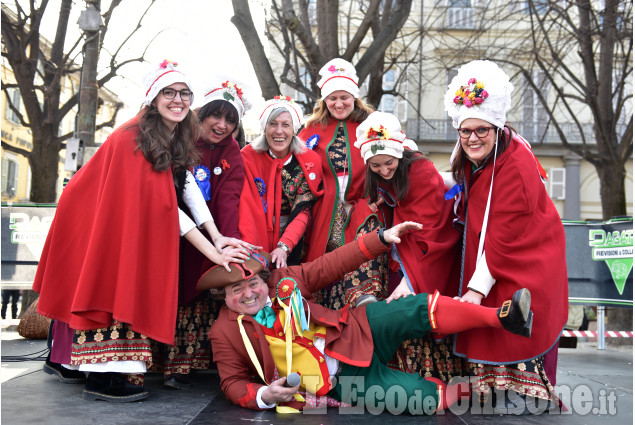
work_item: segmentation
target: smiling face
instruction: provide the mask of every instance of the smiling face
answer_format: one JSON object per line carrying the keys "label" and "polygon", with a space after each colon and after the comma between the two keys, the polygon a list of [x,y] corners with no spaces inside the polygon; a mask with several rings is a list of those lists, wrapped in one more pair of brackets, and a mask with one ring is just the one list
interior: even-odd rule
{"label": "smiling face", "polygon": [[282,112],[267,124],[265,130],[265,138],[270,149],[277,158],[284,158],[289,153],[290,147],[294,134],[293,123],[291,115],[289,112]]}
{"label": "smiling face", "polygon": [[237,126],[237,122],[226,113],[219,113],[215,112],[203,120],[201,124],[201,137],[207,142],[211,144],[217,143],[223,140],[235,130]]}
{"label": "smiling face", "polygon": [[338,120],[344,120],[353,112],[355,100],[353,95],[343,90],[339,90],[328,95],[324,100],[331,115]]}
{"label": "smiling face", "polygon": [[390,180],[394,175],[398,167],[399,163],[399,159],[393,156],[384,154],[378,154],[368,159],[367,163],[371,171],[377,174],[381,177],[386,180]]}
{"label": "smiling face", "polygon": [[[478,138],[475,133],[473,131],[468,139],[461,138],[460,140],[462,148],[471,162],[479,166],[490,153],[494,147],[496,139],[496,129],[491,129],[484,138]],[[464,129],[476,130],[478,128],[486,127],[488,128],[493,126],[490,123],[481,119],[474,118],[470,118],[465,120],[461,123],[460,127]]]}
{"label": "smiling face", "polygon": [[250,278],[228,286],[225,289],[226,296],[225,303],[229,309],[239,314],[254,315],[266,305],[268,297],[268,287],[264,280],[258,274]]}
{"label": "smiling face", "polygon": [[176,96],[172,99],[166,99],[162,92],[159,92],[152,103],[157,109],[162,118],[163,123],[172,131],[178,123],[184,120],[188,113],[190,108],[190,100],[184,101],[181,97],[179,92],[182,90],[190,90],[186,83],[175,83],[165,87],[176,90],[177,92]]}

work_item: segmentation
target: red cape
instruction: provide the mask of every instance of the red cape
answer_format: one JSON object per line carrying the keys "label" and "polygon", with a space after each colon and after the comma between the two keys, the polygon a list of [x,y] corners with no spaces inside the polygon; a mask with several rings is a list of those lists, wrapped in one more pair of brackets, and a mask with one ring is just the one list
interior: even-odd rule
{"label": "red cape", "polygon": [[[242,239],[253,244],[262,246],[265,251],[271,252],[275,249],[280,237],[280,212],[282,195],[281,178],[281,171],[285,162],[290,156],[280,159],[274,159],[266,152],[257,153],[250,144],[241,150],[245,167],[245,180],[239,206],[239,228]],[[320,163],[320,159],[311,149],[295,155],[311,191],[319,200],[324,192],[320,187],[323,178]],[[265,190],[261,199],[255,179],[262,179],[265,185]],[[263,201],[267,204],[267,211],[264,210]]]}
{"label": "red cape", "polygon": [[[412,163],[408,175],[410,183],[409,190],[406,196],[393,210],[393,226],[406,221],[414,221],[423,224],[423,230],[409,233],[401,237],[402,242],[396,246],[403,271],[416,293],[434,293],[437,289],[442,295],[453,296],[457,295],[460,266],[459,245],[460,233],[452,226],[454,200],[445,200],[444,195],[447,190],[443,180],[432,163],[424,158]],[[381,188],[388,191],[394,198],[392,187],[382,182]]]}
{"label": "red cape", "polygon": [[[210,171],[211,198],[207,204],[218,230],[223,236],[241,238],[238,229],[238,209],[240,196],[243,186],[245,169],[238,144],[231,135],[217,143],[210,145],[200,139],[197,143],[197,147],[200,157],[198,164],[206,166]],[[180,251],[179,292],[179,302],[183,305],[189,304],[195,297],[205,292],[196,290],[196,284],[203,273],[213,266],[212,262],[184,238],[182,238]],[[220,170],[220,174],[215,174],[214,169]],[[210,237],[204,232],[205,236]]]}
{"label": "red cape", "polygon": [[110,326],[113,319],[130,324],[132,329],[155,340],[169,344],[173,344],[177,309],[179,225],[177,200],[171,171],[155,172],[136,145],[135,138],[138,133],[137,117],[114,131],[89,162],[74,175],[62,193],[52,225],[48,234],[32,289],[40,293],[38,312],[43,315],[67,323],[72,329],[87,330]]}
{"label": "red cape", "polygon": [[[517,290],[524,287],[529,289],[532,295],[533,327],[531,339],[493,328],[474,329],[457,335],[455,352],[475,362],[490,363],[515,363],[537,357],[549,350],[558,339],[568,317],[568,282],[566,265],[565,236],[561,220],[539,176],[533,154],[522,142],[514,138],[504,153],[497,157],[488,227],[484,246],[488,267],[496,282],[489,294],[481,303],[485,306],[497,308]],[[479,240],[492,175],[492,161],[472,177],[470,163],[466,168],[467,213],[466,234],[462,289],[463,294],[475,269]]]}
{"label": "red cape", "polygon": [[[334,142],[340,121],[333,119],[324,130],[319,124],[304,128],[297,136],[304,141],[315,135],[319,136],[318,144],[312,150],[318,154],[321,160],[324,177],[324,196],[315,203],[313,210],[313,230],[308,236],[308,247],[306,261],[311,261],[324,254],[333,223],[333,219],[339,188],[337,182],[337,178],[327,153],[329,147]],[[363,197],[364,192],[366,168],[359,149],[354,146],[356,138],[356,130],[359,124],[351,121],[343,121],[348,151],[349,178],[345,196],[346,201],[353,205],[345,231],[343,245],[355,239],[359,229],[372,215],[381,221],[379,217],[369,208],[367,200]]]}

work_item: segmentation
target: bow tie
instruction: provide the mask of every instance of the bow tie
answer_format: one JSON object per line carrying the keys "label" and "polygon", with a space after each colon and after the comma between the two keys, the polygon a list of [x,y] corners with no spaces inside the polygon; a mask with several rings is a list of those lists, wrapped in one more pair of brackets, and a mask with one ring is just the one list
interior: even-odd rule
{"label": "bow tie", "polygon": [[276,319],[276,314],[274,310],[269,306],[265,306],[259,311],[255,315],[251,316],[261,325],[271,329],[273,326]]}

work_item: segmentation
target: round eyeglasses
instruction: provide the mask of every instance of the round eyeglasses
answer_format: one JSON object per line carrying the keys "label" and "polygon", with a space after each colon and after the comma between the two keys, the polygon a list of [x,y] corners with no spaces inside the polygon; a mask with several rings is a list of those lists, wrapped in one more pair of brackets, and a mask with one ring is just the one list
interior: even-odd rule
{"label": "round eyeglasses", "polygon": [[172,88],[165,88],[161,90],[161,92],[165,99],[171,100],[175,98],[177,93],[179,93],[180,99],[183,101],[190,101],[193,95],[192,91],[185,89],[179,91]]}
{"label": "round eyeglasses", "polygon": [[469,139],[472,133],[476,134],[477,138],[484,138],[488,135],[490,130],[497,128],[492,126],[493,127],[479,127],[475,129],[462,128],[458,128],[457,130],[461,139]]}

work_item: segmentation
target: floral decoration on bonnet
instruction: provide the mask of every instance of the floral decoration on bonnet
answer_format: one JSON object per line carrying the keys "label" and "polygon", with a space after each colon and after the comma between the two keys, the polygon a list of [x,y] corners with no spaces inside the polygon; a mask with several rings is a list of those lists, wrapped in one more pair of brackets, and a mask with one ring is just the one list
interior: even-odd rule
{"label": "floral decoration on bonnet", "polygon": [[328,69],[331,73],[341,72],[345,72],[345,69],[342,67],[337,68],[335,65],[331,65]]}
{"label": "floral decoration on bonnet", "polygon": [[366,134],[367,139],[371,140],[375,139],[379,140],[379,143],[373,144],[371,146],[371,151],[373,155],[377,154],[377,150],[384,150],[384,146],[380,139],[390,140],[390,134],[387,129],[387,128],[382,125],[376,126],[371,126],[368,130]]}
{"label": "floral decoration on bonnet", "polygon": [[222,83],[222,87],[228,89],[228,90],[223,93],[223,97],[228,101],[235,100],[231,93],[229,92],[231,91],[235,92],[238,97],[242,100],[243,94],[243,92],[241,88],[237,85],[233,83],[229,82],[229,80],[225,81],[227,82]]}
{"label": "floral decoration on bonnet", "polygon": [[469,109],[473,106],[482,104],[485,99],[489,96],[488,92],[484,88],[484,84],[474,78],[470,78],[466,86],[461,86],[455,93],[454,103],[458,105],[463,105]]}
{"label": "floral decoration on bonnet", "polygon": [[167,69],[170,64],[174,67],[178,66],[178,62],[165,59],[159,65],[159,67],[163,69]]}
{"label": "floral decoration on bonnet", "polygon": [[289,96],[278,95],[273,97],[275,100],[279,100],[286,101],[290,103],[294,103],[293,99]]}

